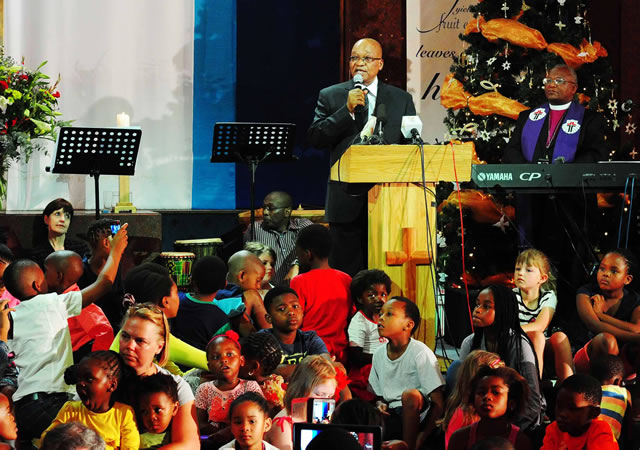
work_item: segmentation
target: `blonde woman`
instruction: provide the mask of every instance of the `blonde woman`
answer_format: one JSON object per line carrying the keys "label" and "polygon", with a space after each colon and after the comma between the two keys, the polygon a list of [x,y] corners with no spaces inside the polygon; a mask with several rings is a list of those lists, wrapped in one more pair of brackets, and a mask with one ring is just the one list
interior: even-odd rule
{"label": "blonde woman", "polygon": [[[135,374],[127,378],[128,386],[139,378],[161,373],[172,375],[178,386],[178,393],[179,409],[171,424],[171,443],[163,449],[187,449],[200,448],[197,423],[195,417],[194,395],[189,386],[181,377],[173,375],[161,367],[168,360],[169,348],[169,327],[166,316],[159,306],[149,303],[144,303],[131,306],[125,316],[119,338],[119,352],[125,364],[130,367]],[[135,406],[134,392],[129,389],[124,389],[124,397],[130,394],[131,398],[122,398],[125,403]]]}

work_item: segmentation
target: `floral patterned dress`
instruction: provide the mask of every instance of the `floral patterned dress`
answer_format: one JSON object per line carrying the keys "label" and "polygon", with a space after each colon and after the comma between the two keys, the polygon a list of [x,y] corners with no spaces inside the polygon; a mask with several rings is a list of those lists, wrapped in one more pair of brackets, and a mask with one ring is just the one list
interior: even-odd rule
{"label": "floral patterned dress", "polygon": [[229,424],[229,406],[234,399],[247,392],[253,391],[263,396],[262,390],[256,381],[241,379],[233,390],[223,391],[218,389],[215,381],[204,383],[200,385],[196,391],[195,400],[196,407],[208,411],[209,422],[220,429]]}

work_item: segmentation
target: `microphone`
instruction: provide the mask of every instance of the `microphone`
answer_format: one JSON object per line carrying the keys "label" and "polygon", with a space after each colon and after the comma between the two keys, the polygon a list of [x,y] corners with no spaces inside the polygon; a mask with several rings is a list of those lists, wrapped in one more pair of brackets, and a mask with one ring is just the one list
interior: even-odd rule
{"label": "microphone", "polygon": [[403,135],[406,139],[411,139],[412,143],[417,144],[422,143],[422,139],[420,135],[422,128],[422,124],[421,120],[419,116],[415,115],[415,116],[402,116],[401,130]]}
{"label": "microphone", "polygon": [[[364,84],[364,79],[362,75],[363,74],[358,73],[353,77],[354,87],[363,90],[367,88]],[[364,105],[357,105],[354,111],[354,113],[361,113],[364,109]],[[365,105],[366,103],[366,94],[365,96]]]}
{"label": "microphone", "polygon": [[621,110],[626,113],[630,113],[633,108],[637,106],[633,101],[632,99],[627,99],[627,100],[623,102],[621,106]]}
{"label": "microphone", "polygon": [[360,142],[363,144],[369,144],[375,129],[377,120],[375,116],[371,116],[368,120],[363,128],[360,133]]}
{"label": "microphone", "polygon": [[383,127],[386,123],[387,119],[386,104],[381,104],[376,107],[376,112],[377,122],[379,123],[378,132],[376,135],[372,136],[372,141],[375,137],[378,144],[385,144]]}
{"label": "microphone", "polygon": [[359,73],[353,76],[354,88],[358,88],[362,90],[366,89],[365,88],[363,75]]}

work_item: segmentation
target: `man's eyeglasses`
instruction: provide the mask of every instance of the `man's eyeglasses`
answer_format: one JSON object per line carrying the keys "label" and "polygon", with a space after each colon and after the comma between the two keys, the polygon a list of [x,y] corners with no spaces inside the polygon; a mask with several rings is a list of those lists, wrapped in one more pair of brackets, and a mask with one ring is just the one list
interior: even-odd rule
{"label": "man's eyeglasses", "polygon": [[576,84],[574,81],[566,80],[562,78],[553,79],[551,78],[543,78],[542,82],[544,86],[551,84],[554,84],[558,86],[562,86],[568,83]]}
{"label": "man's eyeglasses", "polygon": [[362,60],[365,64],[369,64],[374,61],[383,59],[381,58],[376,58],[367,56],[363,57],[356,56],[352,56],[348,59],[350,63],[356,63],[360,60]]}
{"label": "man's eyeglasses", "polygon": [[287,208],[285,207],[280,207],[272,205],[264,205],[263,208],[263,210],[267,211],[272,212],[277,210]]}

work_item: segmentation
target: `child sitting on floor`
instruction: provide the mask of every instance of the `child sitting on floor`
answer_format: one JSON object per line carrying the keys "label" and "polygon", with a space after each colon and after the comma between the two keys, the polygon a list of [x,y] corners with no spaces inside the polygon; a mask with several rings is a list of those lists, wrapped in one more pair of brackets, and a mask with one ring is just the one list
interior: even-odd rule
{"label": "child sitting on floor", "polygon": [[138,449],[140,444],[140,438],[135,419],[134,411],[130,406],[114,401],[111,396],[120,383],[123,364],[118,354],[112,351],[98,351],[85,356],[79,363],[70,367],[65,371],[64,378],[65,382],[70,385],[76,385],[76,390],[80,400],[65,403],[50,426],[43,432],[42,439],[53,428],[60,424],[72,422],[80,422],[97,432],[104,439],[108,449]]}
{"label": "child sitting on floor", "polygon": [[270,328],[265,318],[265,313],[262,298],[259,292],[261,288],[261,283],[265,273],[265,267],[262,262],[256,255],[246,250],[242,250],[233,254],[228,260],[227,287],[217,292],[216,299],[221,300],[229,298],[241,297],[245,305],[247,314],[253,322],[253,324],[257,329]]}
{"label": "child sitting on floor", "polygon": [[473,403],[468,401],[472,394],[471,381],[476,375],[481,367],[488,366],[493,368],[504,367],[504,363],[497,354],[481,350],[474,350],[463,360],[456,374],[455,386],[447,399],[442,426],[445,431],[445,448],[447,448],[451,435],[457,430],[461,428],[472,424],[480,419],[475,410]]}
{"label": "child sitting on floor", "polygon": [[551,279],[550,262],[544,253],[535,249],[527,249],[517,256],[514,273],[515,293],[518,301],[519,317],[522,329],[526,332],[532,343],[537,357],[540,377],[542,377],[543,368],[545,359],[554,362],[555,373],[560,382],[574,373],[571,346],[567,336],[563,331],[558,331],[552,334],[547,332],[557,306],[557,301],[554,284]]}
{"label": "child sitting on floor", "polygon": [[398,421],[402,430],[402,440],[406,442],[409,450],[419,449],[435,428],[435,422],[442,414],[444,403],[442,388],[444,384],[438,361],[432,351],[423,343],[411,338],[421,321],[419,309],[412,301],[403,297],[394,297],[385,303],[381,311],[379,321],[379,335],[388,339],[387,343],[376,351],[373,357],[372,369],[369,378],[371,388],[378,398],[376,405],[387,416],[387,439],[398,439]]}
{"label": "child sitting on floor", "polygon": [[244,379],[256,381],[261,387],[263,395],[269,404],[270,410],[274,415],[282,409],[284,405],[284,396],[287,389],[282,376],[274,373],[283,358],[283,353],[279,343],[275,336],[270,333],[264,332],[256,332],[244,337],[240,340],[242,354],[245,359],[245,363],[240,370],[240,377]]}
{"label": "child sitting on floor", "polygon": [[160,372],[153,375],[141,378],[136,388],[138,418],[140,425],[140,449],[147,449],[159,448],[171,443],[171,424],[173,417],[177,414],[179,406],[177,384],[172,376]]}
{"label": "child sitting on floor", "polygon": [[263,436],[271,427],[271,419],[269,416],[269,407],[267,401],[260,395],[252,392],[248,392],[240,396],[233,401],[229,409],[229,414],[231,425],[231,431],[234,439],[221,447],[219,449],[252,450],[278,450],[278,448],[273,446],[263,440]]}
{"label": "child sitting on floor", "polygon": [[602,391],[601,412],[599,418],[606,421],[610,425],[616,439],[620,441],[623,428],[628,432],[631,432],[632,423],[631,394],[622,384],[624,372],[624,365],[622,360],[619,356],[611,355],[605,355],[592,361],[591,366],[591,375],[600,382]]}
{"label": "child sitting on floor", "polygon": [[323,340],[319,338],[315,331],[303,331],[299,329],[303,322],[303,310],[296,291],[288,287],[278,286],[268,292],[265,298],[265,307],[267,311],[267,320],[273,327],[259,332],[273,335],[277,339],[284,354],[281,364],[277,367],[276,372],[288,380],[296,366],[306,355],[322,355],[330,360],[330,356]]}
{"label": "child sitting on floor", "polygon": [[492,368],[488,366],[482,366],[471,382],[471,391],[466,401],[472,404],[480,420],[453,433],[449,442],[448,450],[463,450],[487,437],[500,436],[508,439],[518,450],[525,450],[533,448],[527,436],[516,426],[510,422],[522,409],[526,403],[528,395],[528,387],[524,378],[513,369],[506,367]]}
{"label": "child sitting on floor", "polygon": [[296,239],[296,254],[299,262],[301,274],[291,280],[290,286],[297,292],[304,316],[301,328],[305,331],[314,330],[324,342],[332,356],[338,361],[344,363],[346,359],[346,350],[348,346],[348,341],[346,331],[348,325],[349,317],[355,312],[350,293],[351,277],[346,273],[333,269],[329,265],[328,258],[331,251],[332,241],[330,231],[322,225],[314,224],[301,229]]}
{"label": "child sitting on floor", "polygon": [[576,450],[617,450],[619,447],[608,423],[598,418],[600,411],[602,392],[600,384],[596,379],[588,375],[577,374],[568,378],[561,383],[558,392],[556,402],[556,420],[547,427],[541,450],[555,450],[559,449]]}
{"label": "child sitting on floor", "polygon": [[640,295],[628,288],[633,280],[637,264],[634,255],[624,248],[608,252],[602,259],[597,270],[597,282],[585,285],[578,289],[576,303],[578,317],[575,321],[576,328],[572,336],[572,345],[578,349],[574,356],[574,362],[577,372],[589,373],[590,360],[598,358],[606,354],[621,355],[625,364],[625,378],[637,371],[639,363],[638,357],[640,345]]}
{"label": "child sitting on floor", "polygon": [[297,365],[288,385],[284,400],[285,407],[274,417],[272,429],[268,431],[265,440],[281,450],[292,450],[293,421],[291,416],[293,399],[307,397],[332,399],[341,388],[339,384],[338,373],[332,362],[319,355],[311,355],[306,357]]}
{"label": "child sitting on floor", "polygon": [[256,392],[262,395],[261,387],[254,381],[243,380],[239,378],[240,368],[244,363],[237,334],[231,330],[222,335],[215,336],[210,342],[206,349],[209,371],[215,378],[214,381],[203,383],[198,387],[195,397],[195,403],[200,432],[201,435],[208,434],[207,444],[214,442],[220,444],[228,442],[231,436],[229,426],[229,407],[232,401],[243,393],[250,391]]}
{"label": "child sitting on floor", "polygon": [[265,267],[265,274],[262,280],[261,285],[260,293],[263,298],[269,290],[275,286],[271,282],[275,272],[275,266],[277,259],[277,255],[273,248],[261,242],[255,241],[245,242],[244,249],[249,251],[256,255],[261,260]]}
{"label": "child sitting on floor", "polygon": [[[110,238],[113,234],[112,226],[119,225],[120,221],[103,217],[92,223],[87,230],[86,234],[86,238],[92,254],[84,261],[84,271],[78,283],[79,288],[83,288],[93,283],[106,262],[111,246]],[[109,291],[94,303],[101,308],[109,321],[115,334],[120,330],[121,323],[127,308],[123,303],[124,292],[122,271],[119,270],[110,291]]]}
{"label": "child sitting on floor", "polygon": [[378,331],[378,322],[380,311],[386,301],[391,289],[391,280],[382,270],[363,270],[356,274],[351,283],[351,295],[358,309],[349,324],[348,331],[349,342],[348,359],[351,367],[349,371],[350,388],[355,395],[369,401],[374,400],[371,392],[367,390],[368,379],[371,368],[373,354],[377,348],[383,345],[387,342],[386,338],[380,337]]}

